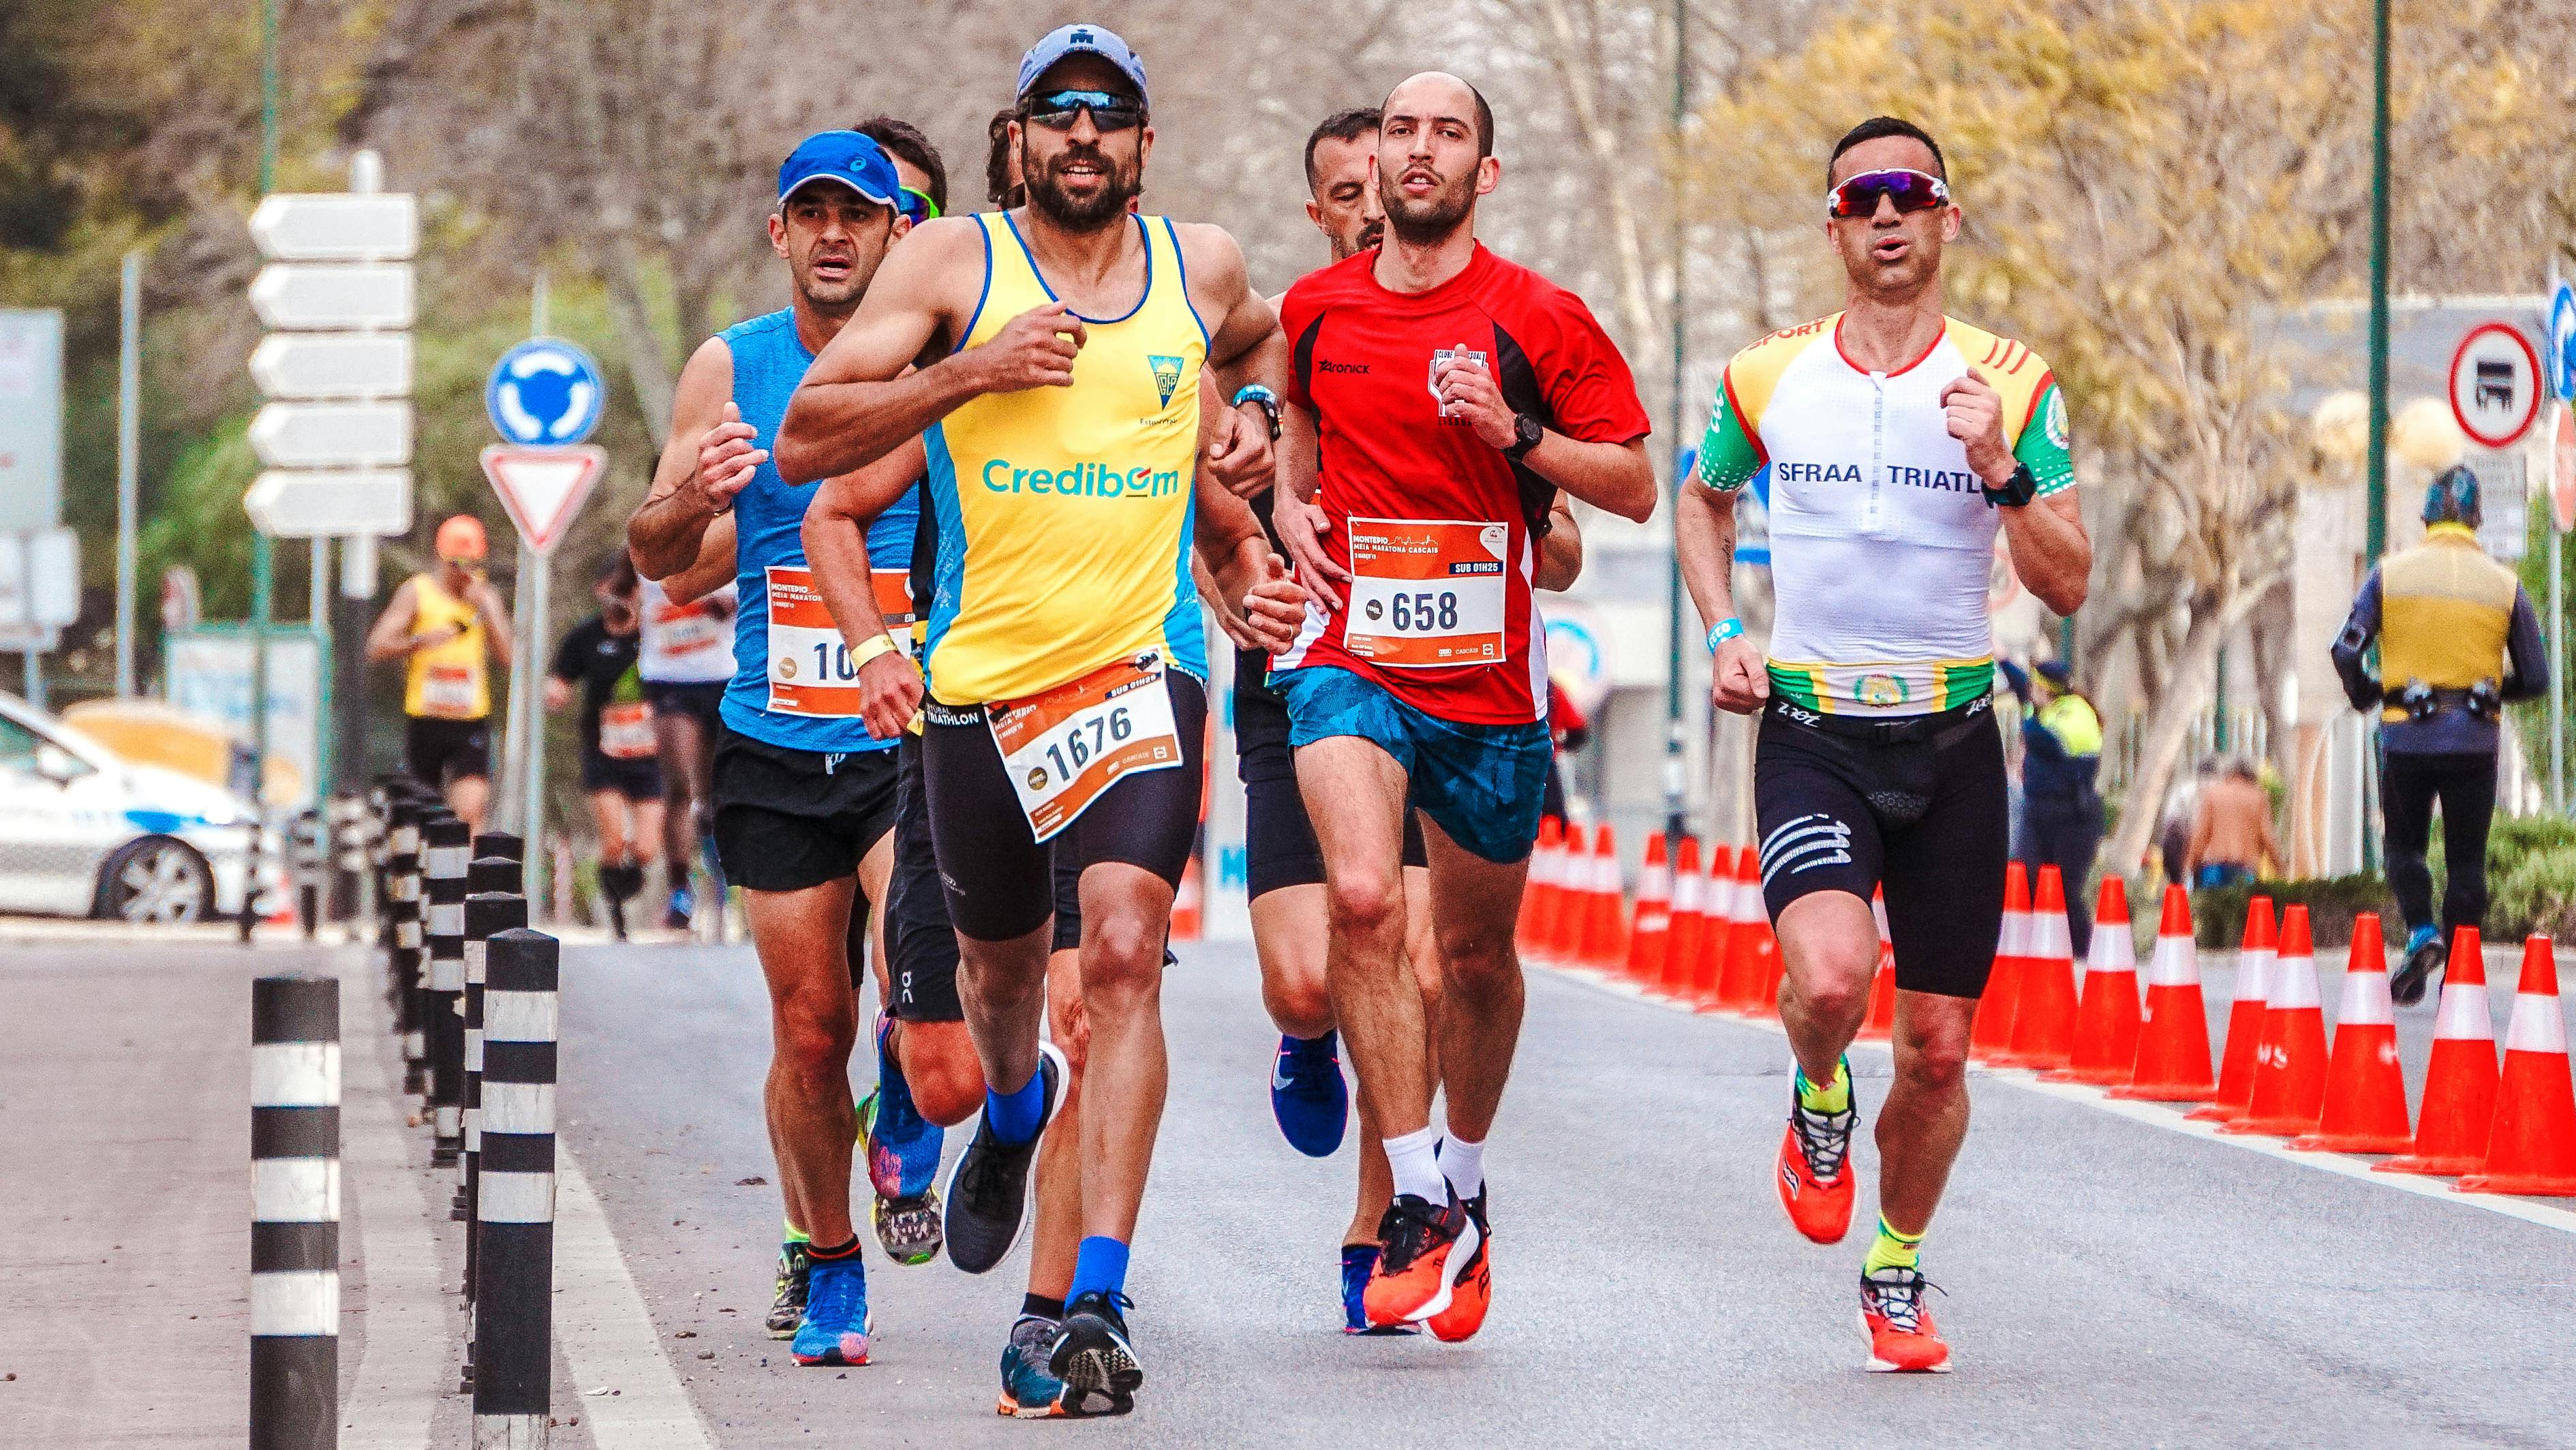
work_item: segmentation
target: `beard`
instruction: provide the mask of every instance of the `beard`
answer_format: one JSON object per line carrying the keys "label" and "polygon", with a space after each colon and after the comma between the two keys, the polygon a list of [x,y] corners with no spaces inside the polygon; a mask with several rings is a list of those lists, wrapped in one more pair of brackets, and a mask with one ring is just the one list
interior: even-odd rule
{"label": "beard", "polygon": [[[1041,166],[1023,149],[1022,162],[1029,207],[1068,232],[1093,232],[1125,216],[1130,202],[1141,193],[1141,157],[1120,163],[1096,148],[1069,148]],[[1075,198],[1062,186],[1061,171],[1078,159],[1105,169],[1104,183],[1098,191],[1086,197]]]}
{"label": "beard", "polygon": [[1393,177],[1381,182],[1381,200],[1386,216],[1385,226],[1404,242],[1417,246],[1435,243],[1451,235],[1468,217],[1474,205],[1473,174],[1447,183],[1428,197],[1417,199],[1404,195]]}
{"label": "beard", "polygon": [[1355,232],[1338,253],[1337,260],[1379,248],[1383,243],[1385,224],[1382,220],[1367,222]]}

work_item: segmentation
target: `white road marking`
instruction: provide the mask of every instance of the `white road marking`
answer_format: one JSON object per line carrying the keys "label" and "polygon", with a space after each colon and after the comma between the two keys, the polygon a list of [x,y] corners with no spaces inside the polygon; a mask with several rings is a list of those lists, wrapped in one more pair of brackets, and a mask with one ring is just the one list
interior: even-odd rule
{"label": "white road marking", "polygon": [[[567,1145],[557,1138],[554,1322],[558,1345],[574,1377],[573,1394],[597,1450],[712,1450],[712,1442],[672,1367],[601,1206]],[[601,1387],[620,1391],[612,1396],[589,1393]]]}
{"label": "white road marking", "polygon": [[456,1372],[455,1310],[441,1272],[435,1234],[415,1158],[397,1103],[398,1067],[388,1055],[394,1040],[384,1020],[372,973],[363,966],[343,972],[343,1040],[376,1045],[346,1054],[352,1064],[365,1064],[343,1087],[343,1183],[357,1202],[366,1307],[364,1341],[343,1415],[342,1450],[426,1450],[437,1397]]}

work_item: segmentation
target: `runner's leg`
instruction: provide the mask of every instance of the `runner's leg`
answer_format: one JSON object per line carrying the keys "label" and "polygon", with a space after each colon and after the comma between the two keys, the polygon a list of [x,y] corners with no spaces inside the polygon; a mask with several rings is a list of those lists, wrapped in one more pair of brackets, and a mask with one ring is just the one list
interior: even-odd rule
{"label": "runner's leg", "polygon": [[1083,938],[1080,950],[1082,1005],[1088,1028],[1085,1085],[1091,1108],[1081,1120],[1083,1236],[1131,1242],[1167,1090],[1168,1064],[1160,1010],[1160,990],[1174,889],[1154,872],[1124,862],[1106,861],[1086,867],[1082,879]]}
{"label": "runner's leg", "polygon": [[851,990],[844,938],[856,883],[845,876],[797,891],[745,891],[753,942],[770,989],[773,1006],[773,1056],[765,1091],[765,1104],[789,1219],[818,1244],[839,1245],[856,1237],[849,1210],[849,1182],[857,1123],[846,1070],[857,1032],[856,996]]}
{"label": "runner's leg", "polygon": [[1430,862],[1427,891],[1438,960],[1447,984],[1436,1025],[1439,1077],[1445,1096],[1447,1136],[1481,1147],[1491,1131],[1512,1062],[1525,1009],[1525,984],[1513,938],[1529,860],[1495,863],[1462,848],[1434,821],[1425,816],[1424,827]]}
{"label": "runner's leg", "polygon": [[[470,832],[481,833],[490,798],[490,784],[487,776],[479,773],[457,776],[448,784],[447,797],[450,808],[468,825]],[[531,851],[537,848],[530,842]]]}
{"label": "runner's leg", "polygon": [[[1398,761],[1372,740],[1337,734],[1297,748],[1297,771],[1327,865],[1328,979],[1333,1010],[1352,1060],[1364,1109],[1381,1132],[1402,1137],[1428,1129],[1433,1084],[1428,1065],[1425,1012],[1419,987],[1402,962],[1406,927],[1401,862],[1406,777]],[[1428,1197],[1436,1183],[1398,1181],[1397,1189]],[[1334,803],[1327,812],[1310,811],[1318,799]]]}

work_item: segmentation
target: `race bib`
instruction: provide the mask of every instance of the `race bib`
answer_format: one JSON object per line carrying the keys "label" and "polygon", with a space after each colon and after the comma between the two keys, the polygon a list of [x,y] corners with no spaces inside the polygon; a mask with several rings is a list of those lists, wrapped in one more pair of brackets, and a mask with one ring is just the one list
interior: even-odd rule
{"label": "race bib", "polygon": [[654,630],[657,653],[675,663],[693,662],[713,651],[729,651],[731,640],[729,622],[720,618],[703,600],[686,605],[662,604],[655,609],[647,627]]}
{"label": "race bib", "polygon": [[1133,660],[1117,662],[1035,697],[989,704],[985,716],[1036,841],[1044,842],[1065,828],[1116,781],[1128,774],[1179,767],[1184,760],[1160,654],[1149,652]]}
{"label": "race bib", "polygon": [[768,673],[767,709],[776,714],[814,718],[858,718],[860,711],[856,668],[819,592],[813,586],[809,569],[801,566],[770,565],[766,569]]}
{"label": "race bib", "polygon": [[421,691],[423,713],[433,717],[467,719],[476,717],[478,673],[473,667],[432,665],[425,668]]}
{"label": "race bib", "polygon": [[1345,624],[1345,647],[1352,656],[1389,668],[1435,668],[1503,662],[1506,657],[1504,626],[1509,528],[1501,523],[1351,518],[1345,520],[1352,570]]}
{"label": "race bib", "polygon": [[600,719],[599,747],[602,754],[613,759],[632,760],[653,758],[657,753],[651,705],[644,701],[610,703],[602,708]]}

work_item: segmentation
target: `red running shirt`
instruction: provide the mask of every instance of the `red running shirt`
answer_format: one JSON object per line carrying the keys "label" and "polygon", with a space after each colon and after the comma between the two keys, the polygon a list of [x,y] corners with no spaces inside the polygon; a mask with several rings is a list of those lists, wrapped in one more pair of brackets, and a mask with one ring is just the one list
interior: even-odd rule
{"label": "red running shirt", "polygon": [[1461,418],[1443,419],[1430,379],[1440,355],[1468,353],[1494,373],[1507,404],[1576,441],[1629,444],[1651,429],[1624,359],[1578,296],[1479,246],[1461,274],[1424,293],[1393,293],[1372,276],[1377,252],[1363,253],[1300,279],[1282,301],[1282,322],[1295,351],[1289,399],[1317,416],[1320,428],[1319,502],[1334,526],[1329,546],[1354,576],[1341,611],[1312,602],[1298,641],[1273,661],[1277,670],[1324,664],[1355,672],[1436,718],[1460,724],[1522,724],[1545,718],[1547,672],[1543,630],[1533,598],[1534,521],[1543,523],[1557,490],[1534,472],[1511,463]]}

